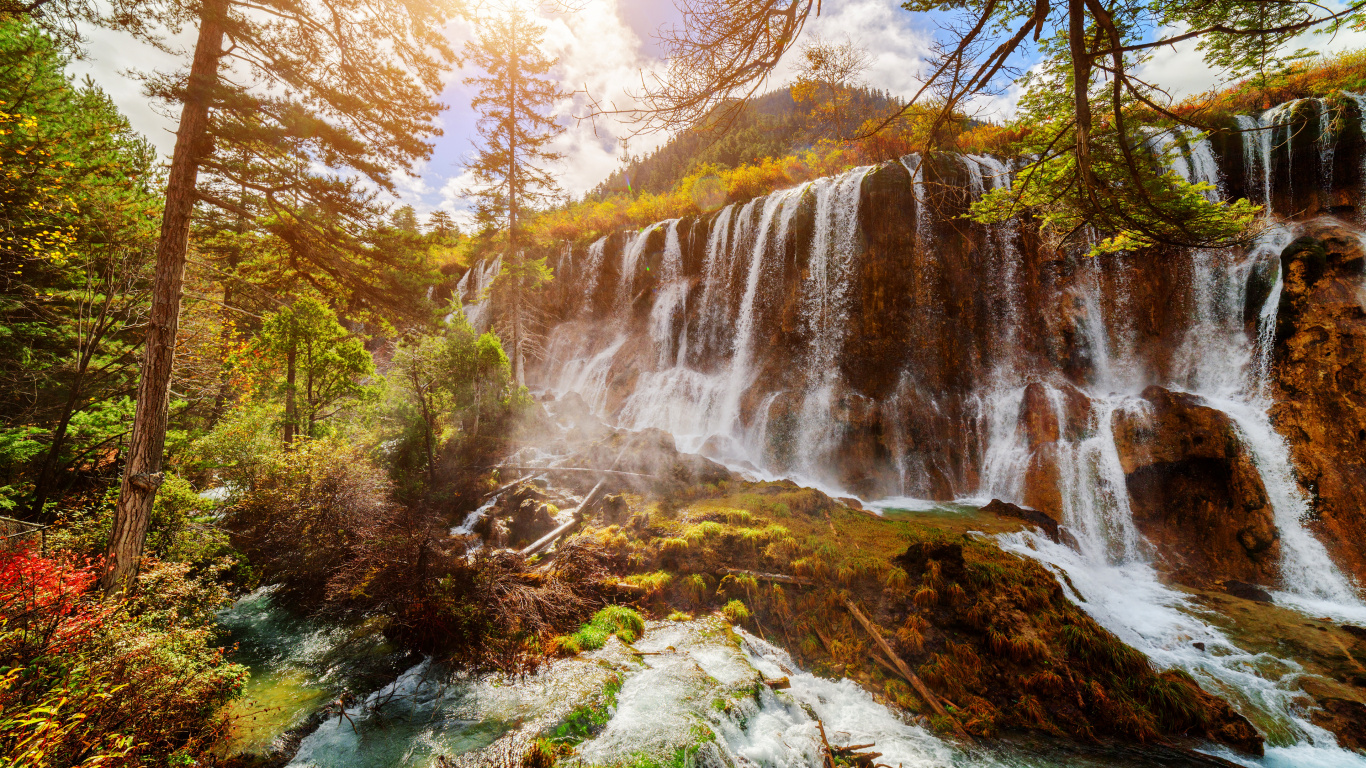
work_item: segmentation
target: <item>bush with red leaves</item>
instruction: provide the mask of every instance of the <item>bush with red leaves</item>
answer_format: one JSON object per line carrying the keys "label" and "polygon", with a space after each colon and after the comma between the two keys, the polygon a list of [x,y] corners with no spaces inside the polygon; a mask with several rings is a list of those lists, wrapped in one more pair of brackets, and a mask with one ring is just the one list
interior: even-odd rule
{"label": "bush with red leaves", "polygon": [[227,662],[216,644],[211,615],[227,597],[208,577],[191,579],[188,565],[146,562],[135,596],[102,602],[92,590],[97,564],[44,557],[27,548],[0,550],[0,764],[38,768],[83,765],[115,766],[184,764],[206,753],[228,725],[221,708],[239,693],[247,674],[242,667]]}

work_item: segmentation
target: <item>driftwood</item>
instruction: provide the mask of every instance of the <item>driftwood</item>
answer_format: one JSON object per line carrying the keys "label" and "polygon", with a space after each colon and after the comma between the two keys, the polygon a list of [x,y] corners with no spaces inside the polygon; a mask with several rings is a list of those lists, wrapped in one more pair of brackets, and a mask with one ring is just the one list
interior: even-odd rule
{"label": "driftwood", "polygon": [[936,695],[928,689],[901,658],[892,650],[874,624],[863,614],[851,600],[845,598],[844,602],[846,607],[874,640],[878,646],[895,665],[898,672],[932,708],[936,714],[949,720],[957,734],[963,739],[971,741],[970,737],[958,721],[944,709]]}
{"label": "driftwood", "polygon": [[823,760],[824,768],[837,768],[836,757],[841,758],[844,763],[851,763],[859,768],[870,768],[874,765],[877,758],[882,756],[882,753],[860,751],[876,746],[873,743],[840,747],[831,747],[821,721],[817,720],[818,727],[823,747]]}
{"label": "driftwood", "polygon": [[518,484],[529,480],[535,476],[534,472],[533,474],[526,475],[518,479],[503,485],[482,497],[485,499],[498,495]]}
{"label": "driftwood", "polygon": [[599,481],[592,489],[579,507],[574,510],[571,519],[558,527],[521,551],[520,554],[524,557],[529,557],[543,551],[560,538],[582,522],[583,518],[590,509],[603,495],[605,481]]}
{"label": "driftwood", "polygon": [[631,472],[612,469],[602,469],[578,467],[564,467],[560,466],[544,467],[539,467],[512,465],[498,465],[488,469],[507,469],[519,471],[530,472],[537,474],[553,472],[581,472],[612,475],[616,476],[635,477],[655,479],[661,479],[658,475]]}
{"label": "driftwood", "polygon": [[720,572],[733,576],[749,576],[759,581],[766,581],[805,586],[811,586],[815,583],[810,580],[784,574],[767,573],[741,569],[725,568]]}

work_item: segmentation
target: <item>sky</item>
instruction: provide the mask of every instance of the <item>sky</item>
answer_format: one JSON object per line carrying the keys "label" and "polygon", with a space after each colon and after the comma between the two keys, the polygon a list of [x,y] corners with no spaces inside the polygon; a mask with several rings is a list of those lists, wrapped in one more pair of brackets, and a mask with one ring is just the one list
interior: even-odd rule
{"label": "sky", "polygon": [[[631,136],[631,127],[610,119],[576,120],[587,113],[586,92],[601,103],[629,106],[643,76],[662,69],[662,52],[654,36],[661,26],[679,21],[672,0],[578,0],[579,10],[567,14],[541,13],[547,54],[559,61],[554,73],[565,92],[575,92],[559,104],[556,111],[565,130],[552,147],[566,157],[555,170],[565,193],[576,198],[600,183],[618,166],[625,137],[631,154],[644,156],[668,139],[660,134]],[[903,11],[896,0],[825,0],[821,15],[809,21],[804,33],[836,40],[851,39],[866,48],[874,61],[865,76],[868,85],[905,97],[915,92],[934,32],[933,19]],[[167,156],[172,148],[175,120],[147,102],[133,71],[174,70],[185,61],[109,31],[91,30],[87,57],[70,67],[78,77],[88,76],[109,93],[134,126]],[[472,93],[461,80],[467,74],[455,70],[447,76],[441,99],[448,107],[440,117],[444,135],[436,139],[434,154],[415,177],[398,179],[399,203],[411,205],[421,214],[443,208],[463,219],[468,206],[462,194],[469,184],[463,166],[473,153],[475,116],[469,106]],[[1201,92],[1216,84],[1217,74],[1204,65],[1192,45],[1159,51],[1144,69],[1145,79],[1168,86],[1176,96]],[[1322,51],[1366,47],[1366,32],[1351,32],[1330,40],[1321,36],[1306,37],[1303,45]],[[980,104],[986,115],[1008,117],[1019,94],[1013,90]],[[795,50],[779,65],[770,82],[778,87],[792,80]],[[473,28],[464,21],[449,25],[447,35],[458,47],[473,34]],[[187,48],[194,42],[192,29],[173,42]]]}

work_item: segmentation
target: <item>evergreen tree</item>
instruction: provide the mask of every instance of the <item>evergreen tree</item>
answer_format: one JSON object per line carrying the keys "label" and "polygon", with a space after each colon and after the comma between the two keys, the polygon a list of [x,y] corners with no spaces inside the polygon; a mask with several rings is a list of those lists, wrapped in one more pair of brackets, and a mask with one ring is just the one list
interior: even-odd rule
{"label": "evergreen tree", "polygon": [[129,126],[104,93],[89,84],[76,88],[63,73],[67,60],[40,30],[23,19],[0,19],[0,401],[10,406],[0,417],[0,509],[17,507],[19,497],[28,497],[29,516],[41,518],[48,498],[68,484],[71,467],[87,466],[101,471],[110,464],[103,460],[122,440],[136,374],[137,348],[145,315],[157,209],[155,152]]}
{"label": "evergreen tree", "polygon": [[449,212],[442,210],[437,210],[429,214],[427,225],[427,235],[438,243],[444,243],[459,238],[460,232]]}
{"label": "evergreen tree", "polygon": [[564,95],[548,74],[555,63],[540,50],[545,29],[533,21],[522,8],[512,5],[483,21],[477,39],[467,43],[464,57],[484,71],[464,81],[478,90],[471,104],[481,115],[476,128],[484,143],[469,166],[477,186],[469,192],[476,200],[477,217],[486,226],[501,226],[506,233],[506,246],[501,273],[496,277],[491,291],[497,304],[499,332],[508,343],[515,379],[520,384],[525,382],[525,358],[536,351],[540,317],[532,294],[551,277],[544,259],[530,260],[523,257],[519,229],[522,210],[553,198],[560,190],[546,166],[562,158],[547,145],[564,130],[547,111]]}

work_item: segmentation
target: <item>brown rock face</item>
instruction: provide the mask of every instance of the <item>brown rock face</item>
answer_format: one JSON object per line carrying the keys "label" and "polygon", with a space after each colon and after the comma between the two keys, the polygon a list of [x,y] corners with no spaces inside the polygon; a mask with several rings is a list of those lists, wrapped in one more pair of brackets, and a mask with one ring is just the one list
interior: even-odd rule
{"label": "brown rock face", "polygon": [[1355,234],[1330,219],[1311,222],[1281,255],[1283,285],[1278,314],[1273,370],[1275,405],[1271,414],[1279,431],[1288,439],[1300,481],[1310,496],[1314,517],[1311,524],[1336,561],[1354,574],[1359,583],[1366,583],[1366,549],[1361,543],[1366,533],[1366,281],[1366,251]]}
{"label": "brown rock face", "polygon": [[1223,413],[1200,403],[1198,398],[1153,386],[1142,392],[1148,408],[1116,412],[1114,422],[1115,440],[1126,479],[1135,524],[1159,552],[1177,578],[1196,585],[1232,579],[1261,584],[1275,584],[1279,571],[1279,537],[1274,520],[1274,513],[1251,457],[1237,438],[1232,421]]}

